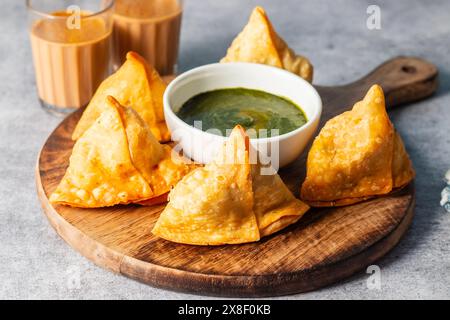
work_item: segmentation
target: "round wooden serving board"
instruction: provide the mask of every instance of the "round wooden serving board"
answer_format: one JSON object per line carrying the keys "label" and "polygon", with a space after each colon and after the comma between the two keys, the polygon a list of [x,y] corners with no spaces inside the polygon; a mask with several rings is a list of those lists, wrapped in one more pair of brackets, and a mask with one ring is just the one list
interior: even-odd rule
{"label": "round wooden serving board", "polygon": [[[103,267],[154,286],[192,293],[223,296],[272,296],[289,294],[313,290],[349,276],[371,264],[395,246],[412,222],[415,195],[413,183],[398,193],[346,207],[322,209],[312,209],[297,223],[256,243],[213,247],[176,244],[153,236],[150,232],[164,206],[146,207],[131,205],[99,209],[81,209],[49,204],[48,197],[56,187],[66,170],[73,145],[70,136],[80,116],[80,110],[68,116],[52,133],[41,150],[36,169],[37,192],[47,217],[60,236],[69,244],[90,260]],[[387,62],[362,79],[351,84],[338,87],[317,87],[325,105],[321,123],[353,106],[363,96],[372,83],[379,83],[385,90],[387,105],[391,107],[423,98],[432,94],[437,86],[437,70],[432,64],[420,59],[408,57],[399,57]],[[280,171],[280,175],[297,197],[305,172],[304,155],[298,161]]]}

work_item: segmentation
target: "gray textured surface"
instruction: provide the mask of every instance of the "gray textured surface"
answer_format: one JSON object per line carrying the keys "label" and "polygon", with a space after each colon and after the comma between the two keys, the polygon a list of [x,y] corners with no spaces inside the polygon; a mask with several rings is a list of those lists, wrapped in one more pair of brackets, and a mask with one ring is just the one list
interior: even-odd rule
{"label": "gray textured surface", "polygon": [[[287,297],[304,299],[399,298],[450,298],[450,216],[439,205],[440,190],[444,187],[443,176],[450,165],[450,93],[450,2],[446,0],[428,2],[422,1],[355,1],[280,0],[254,1],[232,0],[187,0],[183,24],[180,65],[181,71],[200,65],[216,61],[223,55],[230,41],[245,23],[253,6],[259,4],[265,6],[277,30],[293,48],[311,58],[316,70],[314,83],[331,85],[349,82],[363,75],[383,61],[397,55],[415,55],[425,57],[439,66],[441,74],[441,86],[437,95],[428,100],[393,111],[391,117],[404,139],[417,171],[417,199],[416,216],[410,230],[398,246],[380,261],[382,286],[380,290],[368,290],[366,284],[367,274],[361,273],[336,285],[315,292]],[[155,289],[101,269],[82,257],[61,240],[43,216],[35,193],[34,168],[38,151],[48,135],[61,120],[42,111],[37,101],[33,70],[26,30],[26,18],[23,0],[2,0],[3,17],[0,21],[0,277],[0,298],[111,298],[180,299],[201,297]],[[382,14],[382,30],[370,31],[366,28],[366,7],[372,3],[379,3]],[[78,271],[80,275],[80,286],[70,286],[70,279]]]}

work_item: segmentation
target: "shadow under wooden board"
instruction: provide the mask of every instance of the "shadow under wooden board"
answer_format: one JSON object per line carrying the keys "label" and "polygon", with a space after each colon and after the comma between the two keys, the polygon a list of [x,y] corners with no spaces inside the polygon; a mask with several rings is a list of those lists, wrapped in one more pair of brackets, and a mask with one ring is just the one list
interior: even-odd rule
{"label": "shadow under wooden board", "polygon": [[[408,228],[413,218],[415,194],[413,183],[396,193],[354,205],[336,208],[312,209],[297,223],[256,243],[211,247],[176,244],[153,236],[150,232],[164,206],[145,207],[130,205],[99,209],[81,209],[49,204],[48,197],[58,184],[66,169],[73,145],[70,136],[82,112],[78,111],[68,116],[52,133],[41,150],[36,169],[37,191],[45,213],[52,225],[63,239],[87,258],[103,267],[157,287],[198,294],[239,297],[259,297],[291,294],[313,290],[335,282],[363,269],[381,257],[394,247]],[[361,99],[372,84],[377,83],[384,88],[388,108],[424,98],[432,94],[437,88],[437,70],[435,66],[421,59],[409,57],[398,57],[385,63],[363,78],[353,83],[337,87],[316,87],[322,97],[324,108],[321,125],[331,117],[351,108],[355,102]],[[297,197],[305,174],[306,153],[290,166],[280,170],[280,176]]]}

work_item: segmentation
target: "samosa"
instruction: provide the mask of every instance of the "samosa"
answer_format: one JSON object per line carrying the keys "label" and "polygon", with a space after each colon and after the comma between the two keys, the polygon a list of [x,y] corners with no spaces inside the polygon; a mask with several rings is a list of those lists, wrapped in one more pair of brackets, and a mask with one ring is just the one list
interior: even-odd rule
{"label": "samosa", "polygon": [[84,132],[91,126],[104,110],[105,106],[104,102],[107,96],[113,96],[123,105],[134,109],[148,126],[158,141],[165,142],[170,140],[170,134],[165,122],[163,110],[163,95],[166,88],[166,84],[161,78],[155,69],[149,64],[141,56],[134,52],[128,52],[125,63],[113,74],[101,83],[95,94],[83,113],[72,135],[73,140],[79,139]]}
{"label": "samosa", "polygon": [[232,132],[223,148],[212,162],[191,172],[182,179],[169,194],[169,202],[157,222],[152,232],[156,235],[174,242],[198,245],[211,245],[234,244],[258,241],[261,237],[266,236],[278,231],[300,219],[309,207],[300,200],[296,199],[277,174],[267,175],[261,175],[260,164],[250,164],[249,155],[250,149],[248,137],[241,126],[236,126]]}
{"label": "samosa", "polygon": [[400,136],[395,130],[386,111],[384,94],[380,86],[374,85],[369,90],[363,100],[356,103],[351,111],[344,112],[328,121],[314,141],[307,158],[307,176],[301,188],[301,199],[313,206],[335,206],[351,204],[365,200],[375,196],[384,195],[409,183],[414,178],[414,170],[407,154]]}
{"label": "samosa", "polygon": [[313,66],[307,58],[300,55],[296,55],[293,50],[289,48],[285,41],[276,33],[272,25],[263,8],[258,6],[253,11],[247,24],[239,35],[234,39],[225,56],[220,62],[247,62],[264,64],[284,69],[296,74],[308,81],[312,83],[313,75]]}
{"label": "samosa", "polygon": [[150,131],[147,125],[132,108],[122,107],[119,102],[109,95],[105,100],[102,113],[86,132],[76,141],[71,154],[69,167],[59,185],[50,197],[50,202],[78,207],[91,208],[112,206],[118,204],[138,203],[155,204],[165,201],[165,196],[171,188],[186,174],[195,166],[171,150],[170,146],[160,144]]}

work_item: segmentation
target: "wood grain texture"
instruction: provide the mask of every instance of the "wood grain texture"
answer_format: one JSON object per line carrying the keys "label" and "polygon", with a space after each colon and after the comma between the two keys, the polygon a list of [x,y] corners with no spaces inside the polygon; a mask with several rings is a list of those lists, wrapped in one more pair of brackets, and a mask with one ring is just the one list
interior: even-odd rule
{"label": "wood grain texture", "polygon": [[[48,197],[56,187],[65,172],[73,143],[70,136],[81,114],[79,110],[66,118],[50,136],[41,151],[36,168],[37,191],[45,213],[52,225],[64,240],[86,257],[101,266],[135,279],[159,287],[193,293],[223,296],[274,296],[313,290],[347,277],[373,263],[396,245],[412,221],[414,204],[414,187],[412,183],[400,192],[347,207],[318,209],[312,209],[297,223],[256,243],[213,247],[176,244],[153,236],[150,232],[164,206],[146,207],[131,205],[100,209],[81,209],[49,204]],[[437,85],[437,69],[427,62],[416,58],[400,57],[387,62],[359,81],[340,87],[317,87],[324,103],[323,123],[331,117],[352,107],[353,103],[362,98],[371,84],[378,83],[384,88],[389,107],[423,98],[433,93]],[[305,155],[293,164],[281,170],[280,175],[297,197],[305,174]]]}

